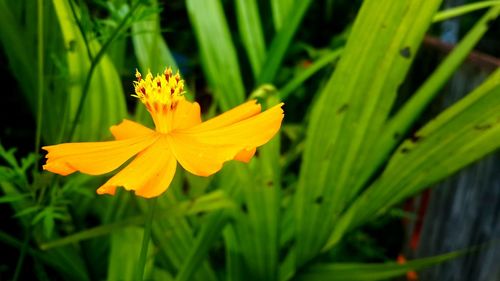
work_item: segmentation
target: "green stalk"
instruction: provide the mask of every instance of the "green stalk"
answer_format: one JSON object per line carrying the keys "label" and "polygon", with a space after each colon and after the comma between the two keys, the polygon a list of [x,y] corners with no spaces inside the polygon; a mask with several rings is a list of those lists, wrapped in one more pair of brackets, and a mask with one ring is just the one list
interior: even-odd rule
{"label": "green stalk", "polygon": [[286,84],[279,92],[280,96],[280,100],[286,100],[290,94],[303,84],[304,80],[305,81],[315,74],[324,67],[329,64],[333,62],[339,58],[344,48],[342,47],[336,49],[329,52],[321,57],[310,66],[295,77]]}
{"label": "green stalk", "polygon": [[136,270],[137,273],[136,280],[143,280],[143,277],[145,269],[147,257],[148,248],[151,237],[152,227],[154,212],[155,207],[157,202],[157,197],[150,201],[150,206],[149,211],[147,215],[142,243],[138,266]]}
{"label": "green stalk", "polygon": [[[77,20],[78,18],[77,12],[76,12],[73,1],[68,1],[70,5],[69,5],[74,18],[75,18],[75,21],[81,33],[86,46],[87,52],[90,62],[91,60],[92,62],[93,58],[91,51],[90,45],[87,38],[86,33],[81,23],[81,21]],[[82,4],[80,0],[80,2],[80,7]]]}
{"label": "green stalk", "polygon": [[[124,17],[118,25],[111,36],[108,39],[101,48],[98,53],[91,62],[91,65],[88,74],[86,78],[81,97],[80,98],[76,114],[74,119],[67,139],[71,140],[76,130],[76,127],[80,117],[83,110],[84,105],[90,86],[92,76],[96,68],[102,57],[103,57],[113,41],[120,35],[127,24],[129,20],[143,1],[139,0],[134,3],[134,4],[128,13]],[[88,48],[91,46],[87,46]]]}
{"label": "green stalk", "polygon": [[482,9],[500,5],[500,0],[494,1],[485,1],[467,4],[452,8],[436,13],[433,19],[433,23],[442,21],[461,16],[474,11]]}
{"label": "green stalk", "polygon": [[24,240],[22,245],[20,254],[12,281],[17,281],[19,278],[26,254],[28,247],[29,241],[31,237],[31,225],[29,225],[26,230],[26,232]]}

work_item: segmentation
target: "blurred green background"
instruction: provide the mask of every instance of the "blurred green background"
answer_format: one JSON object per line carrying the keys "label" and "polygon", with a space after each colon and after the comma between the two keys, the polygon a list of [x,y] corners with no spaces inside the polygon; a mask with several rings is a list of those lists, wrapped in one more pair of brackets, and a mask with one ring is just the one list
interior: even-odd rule
{"label": "blurred green background", "polygon": [[[79,174],[63,177],[40,171],[44,156],[40,146],[72,141],[98,141],[111,139],[109,127],[128,117],[151,127],[148,113],[132,96],[135,70],[158,72],[169,66],[183,74],[190,99],[200,103],[204,120],[255,97],[266,107],[284,101],[285,119],[279,135],[260,149],[250,164],[228,162],[220,173],[208,178],[196,177],[179,169],[168,191],[158,199],[144,280],[382,280],[397,278],[412,280],[408,272],[423,269],[459,257],[490,253],[478,271],[461,280],[499,280],[493,262],[499,255],[492,241],[500,235],[499,231],[435,252],[427,243],[422,227],[429,200],[432,207],[442,204],[420,193],[495,151],[500,147],[500,58],[499,23],[500,1],[382,0],[349,1],[345,0],[197,0],[175,1],[133,0],[0,0],[0,63],[3,94],[0,113],[0,243],[3,255],[0,261],[0,280],[135,280],[148,201],[121,190],[114,196],[96,196],[95,189],[110,176],[94,177]],[[490,203],[475,202],[477,216],[486,217],[485,226],[500,230],[499,212],[498,158],[494,158],[470,182],[483,181]],[[438,275],[424,275],[419,280],[441,280]],[[435,220],[432,230],[447,222]],[[398,256],[408,258],[407,263],[397,263]],[[470,202],[458,208],[466,213]],[[451,189],[461,185],[452,181]],[[452,199],[454,191],[444,197]]]}

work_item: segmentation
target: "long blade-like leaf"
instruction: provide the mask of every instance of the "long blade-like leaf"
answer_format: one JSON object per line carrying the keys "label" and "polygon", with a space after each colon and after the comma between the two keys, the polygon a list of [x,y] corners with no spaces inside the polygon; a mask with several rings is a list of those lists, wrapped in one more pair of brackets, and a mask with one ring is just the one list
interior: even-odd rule
{"label": "long blade-like leaf", "polygon": [[265,56],[266,50],[259,12],[256,0],[236,0],[236,8],[238,23],[239,33],[248,56],[255,79],[260,72]]}
{"label": "long blade-like leaf", "polygon": [[167,67],[172,67],[174,72],[178,70],[177,64],[168,47],[160,31],[160,24],[158,14],[153,13],[140,21],[137,21],[132,24],[132,40],[134,48],[134,52],[140,65],[141,71],[145,71],[149,70],[153,73],[160,73]]}
{"label": "long blade-like leaf", "polygon": [[[124,228],[117,232],[111,235],[111,247],[109,257],[107,281],[134,281],[137,259],[141,250],[141,244],[136,242],[141,240],[144,232],[143,228],[135,227],[130,227],[128,228]],[[148,258],[145,267],[145,272],[146,280],[151,276],[151,272],[154,264],[154,259]],[[147,251],[151,253],[153,249],[153,245],[151,242],[147,245],[150,251]]]}
{"label": "long blade-like leaf", "polygon": [[420,130],[410,139],[405,141],[397,150],[380,178],[355,201],[339,221],[327,244],[326,249],[337,243],[345,231],[361,224],[383,213],[394,204],[414,194],[448,176],[467,165],[500,147],[500,68],[490,76],[490,78],[470,94],[446,110]]}
{"label": "long blade-like leaf", "polygon": [[[132,24],[132,40],[135,54],[139,63],[141,71],[143,73],[149,70],[153,73],[160,73],[165,70],[166,67],[172,67],[174,72],[178,70],[177,64],[167,44],[160,31],[160,22],[158,14],[155,13],[140,21],[137,21]],[[138,105],[135,114],[135,119],[144,124],[154,125],[145,107],[139,104]],[[188,95],[192,94],[188,90]]]}
{"label": "long blade-like leaf", "polygon": [[270,2],[274,26],[276,31],[279,31],[287,21],[288,20],[290,15],[294,10],[298,1],[292,0],[271,0]]}
{"label": "long blade-like leaf", "polygon": [[463,251],[457,251],[441,255],[409,261],[403,264],[393,263],[370,264],[366,263],[359,264],[353,263],[343,263],[321,264],[313,265],[298,276],[297,280],[317,280],[340,281],[367,281],[384,280],[404,275],[409,271],[415,270],[419,270],[447,261],[461,256],[466,253]]}
{"label": "long blade-like leaf", "polygon": [[[159,220],[166,216],[175,217],[188,215],[200,212],[210,211],[233,206],[232,202],[221,192],[213,192],[215,193],[210,193],[195,200],[191,200],[174,205],[158,211],[162,215],[156,215],[154,219]],[[139,224],[144,222],[144,217],[140,216],[136,216],[105,225],[98,226],[84,231],[79,232],[57,240],[41,244],[41,248],[45,250],[81,241],[82,240],[93,238],[110,233],[124,227]]]}
{"label": "long blade-like leaf", "polygon": [[[123,92],[119,76],[111,61],[107,56],[103,56],[96,68],[91,80],[87,98],[86,98],[81,116],[78,121],[74,138],[80,140],[92,140],[101,139],[109,135],[108,128],[117,123],[126,115],[126,106]],[[69,78],[72,83],[68,84],[68,105],[70,118],[74,117],[78,108],[83,89],[83,85],[89,70],[90,64],[87,51],[87,47],[94,51],[100,49],[100,44],[96,41],[90,42],[88,47],[73,17],[70,9],[69,2],[61,0],[55,0],[53,3],[62,32],[64,39],[65,45],[72,47],[66,53],[69,74]]]}
{"label": "long blade-like leaf", "polygon": [[[235,230],[236,238],[240,243],[232,247],[234,257],[236,252],[241,254],[240,264],[230,264],[241,268],[243,276],[249,280],[277,280],[278,276],[279,230],[281,195],[280,154],[280,138],[277,136],[259,150],[259,157],[253,160],[253,166],[251,177],[240,177],[238,186],[243,192],[243,197],[244,210],[232,226]],[[266,100],[269,106],[278,103],[276,94]],[[235,272],[236,268],[230,268],[228,272]],[[226,240],[232,236],[226,233]],[[234,242],[230,238],[228,242]]]}
{"label": "long blade-like leaf", "polygon": [[302,20],[312,1],[310,0],[300,0],[287,18],[287,25],[280,29],[274,37],[269,48],[262,70],[257,81],[257,85],[268,83],[273,81],[282,63],[291,41],[297,30],[299,25]]}
{"label": "long blade-like leaf", "polygon": [[365,162],[365,166],[357,176],[357,180],[354,186],[358,188],[365,183],[368,178],[380,167],[387,158],[391,151],[401,142],[408,131],[420,115],[431,102],[459,66],[488,29],[488,22],[497,18],[500,11],[500,6],[492,8],[483,16],[467,34],[464,38],[454,49],[451,54],[447,57],[401,109],[384,126],[381,136],[378,140],[374,148]]}
{"label": "long blade-like leaf", "polygon": [[244,101],[245,93],[237,56],[229,31],[228,24],[219,0],[208,1],[202,0],[187,0],[187,7],[190,19],[197,38],[201,55],[203,70],[214,92],[217,103],[222,110],[227,110],[238,105]]}
{"label": "long blade-like leaf", "polygon": [[[217,238],[221,236],[223,229],[229,221],[234,210],[224,210],[215,212],[209,215],[206,221],[198,233],[192,246],[186,255],[187,256],[182,266],[178,272],[175,278],[176,281],[183,281],[192,280],[192,277],[201,264],[206,260],[209,249],[212,247]],[[234,199],[239,199],[235,202],[239,202],[241,197],[241,192],[239,189],[239,177],[248,178],[247,171],[236,163],[229,163],[220,173],[218,179],[223,181],[222,187],[225,192]]]}
{"label": "long blade-like leaf", "polygon": [[297,263],[300,265],[312,258],[323,246],[332,230],[335,218],[355,193],[351,186],[366,156],[372,147],[395,99],[397,90],[404,78],[423,37],[431,22],[432,17],[440,4],[441,0],[425,1],[411,1],[369,0],[364,2],[358,15],[338,66],[314,107],[309,125],[297,192],[295,198],[296,239]]}
{"label": "long blade-like leaf", "polygon": [[498,0],[494,0],[496,1],[484,1],[467,4],[452,8],[436,13],[436,14],[433,19],[433,22],[437,22],[446,20],[455,17],[461,16],[468,13],[473,12],[477,10],[500,5],[500,1]]}

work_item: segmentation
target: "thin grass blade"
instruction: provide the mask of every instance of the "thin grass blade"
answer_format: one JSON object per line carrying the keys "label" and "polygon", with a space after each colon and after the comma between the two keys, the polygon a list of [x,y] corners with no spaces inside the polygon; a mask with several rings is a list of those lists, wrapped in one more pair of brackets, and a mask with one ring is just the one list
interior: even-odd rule
{"label": "thin grass blade", "polygon": [[467,251],[457,251],[436,256],[408,261],[402,265],[394,262],[388,263],[371,264],[367,263],[341,263],[321,264],[313,265],[307,269],[297,277],[297,280],[305,280],[350,281],[366,281],[385,280],[396,277],[405,275],[408,271],[414,271],[423,269],[451,260],[464,255]]}

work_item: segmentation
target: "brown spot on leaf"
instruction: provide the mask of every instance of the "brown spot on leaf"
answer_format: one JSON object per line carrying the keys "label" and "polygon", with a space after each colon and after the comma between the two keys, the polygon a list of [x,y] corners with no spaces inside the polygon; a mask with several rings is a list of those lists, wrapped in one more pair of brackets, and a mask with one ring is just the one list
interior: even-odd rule
{"label": "brown spot on leaf", "polygon": [[495,19],[492,19],[488,20],[486,24],[488,27],[489,28],[490,28],[494,25]]}
{"label": "brown spot on leaf", "polygon": [[410,140],[414,143],[415,143],[421,140],[422,138],[421,136],[414,134],[410,136]]}
{"label": "brown spot on leaf", "polygon": [[411,56],[411,51],[410,46],[409,48],[408,46],[400,50],[400,53],[402,57],[409,59]]}
{"label": "brown spot on leaf", "polygon": [[182,186],[182,192],[184,195],[188,195],[189,191],[190,191],[189,184],[186,180],[184,180]]}
{"label": "brown spot on leaf", "polygon": [[349,106],[348,104],[344,104],[337,110],[337,114],[340,114],[346,111],[349,107]]}
{"label": "brown spot on leaf", "polygon": [[242,205],[241,203],[241,208],[242,212],[247,213],[248,213],[248,209],[246,204],[244,202]]}
{"label": "brown spot on leaf", "polygon": [[474,126],[474,129],[482,131],[485,130],[489,129],[493,126],[490,124],[478,124]]}

